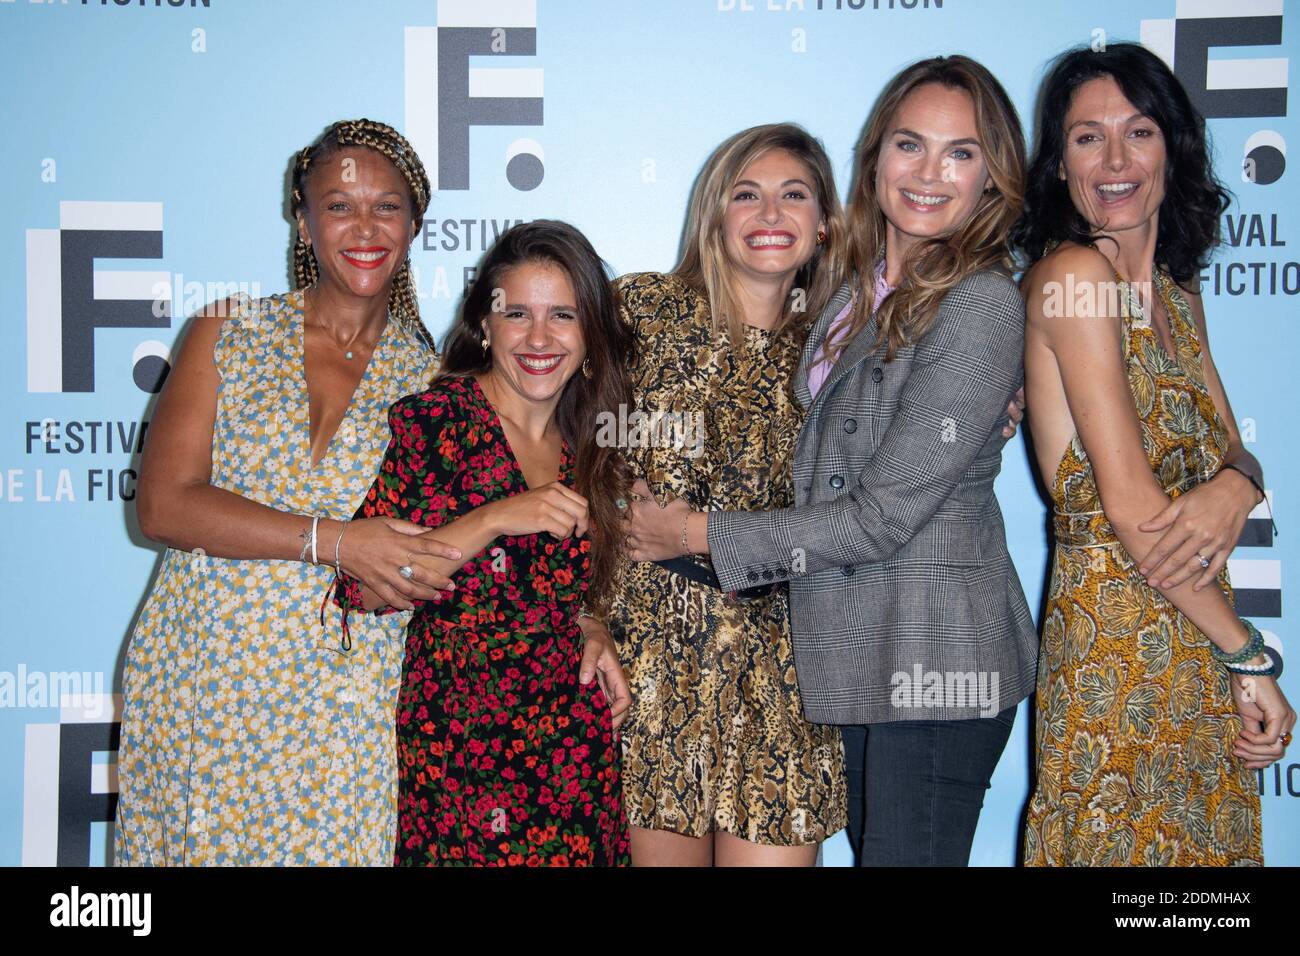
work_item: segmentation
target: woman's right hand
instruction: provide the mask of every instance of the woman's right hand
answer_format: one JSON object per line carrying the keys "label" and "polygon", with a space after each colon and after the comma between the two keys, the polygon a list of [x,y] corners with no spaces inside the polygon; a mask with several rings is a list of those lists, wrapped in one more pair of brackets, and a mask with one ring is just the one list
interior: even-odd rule
{"label": "woman's right hand", "polygon": [[1234,754],[1251,770],[1266,768],[1283,757],[1286,748],[1281,739],[1292,731],[1296,722],[1296,714],[1289,704],[1274,678],[1234,674],[1230,675],[1232,691],[1238,712],[1242,716],[1243,728],[1234,743]]}
{"label": "woman's right hand", "polygon": [[[411,610],[415,599],[436,600],[441,592],[455,587],[449,578],[433,569],[429,562],[419,560],[423,555],[457,560],[462,556],[460,550],[444,543],[434,536],[436,531],[408,521],[384,517],[354,520],[348,523],[339,550],[340,564],[343,569],[377,594],[385,604],[400,610]],[[322,529],[320,551],[323,564],[332,554],[331,539]],[[403,578],[397,569],[408,565],[416,569],[412,579]]]}
{"label": "woman's right hand", "polygon": [[587,534],[589,524],[588,503],[586,499],[556,480],[539,488],[494,501],[482,507],[484,515],[497,535],[520,535],[547,532],[559,539]]}

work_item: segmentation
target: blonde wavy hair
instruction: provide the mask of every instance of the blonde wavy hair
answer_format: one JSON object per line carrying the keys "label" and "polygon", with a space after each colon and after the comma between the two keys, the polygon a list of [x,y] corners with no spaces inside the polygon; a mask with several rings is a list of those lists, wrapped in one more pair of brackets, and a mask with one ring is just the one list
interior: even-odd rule
{"label": "blonde wavy hair", "polygon": [[1001,84],[984,66],[966,56],[954,55],[921,60],[898,73],[876,101],[858,145],[847,215],[851,237],[851,264],[861,286],[850,319],[849,331],[827,352],[832,361],[873,316],[875,268],[885,249],[887,223],[876,196],[875,181],[881,148],[894,126],[894,117],[905,99],[920,87],[930,84],[967,91],[973,102],[977,134],[992,184],[982,195],[969,219],[951,234],[915,243],[904,262],[899,285],[874,314],[878,324],[876,347],[887,345],[886,361],[891,361],[901,346],[919,340],[931,327],[944,297],[964,276],[990,267],[1014,268],[1009,235],[1023,208],[1026,161],[1024,138],[1017,112]]}
{"label": "blonde wavy hair", "polygon": [[790,295],[774,332],[792,325],[805,326],[817,317],[844,278],[847,261],[847,229],[843,209],[836,189],[831,164],[820,142],[796,123],[779,123],[748,128],[727,139],[709,156],[693,188],[683,239],[683,253],[672,273],[707,296],[716,333],[725,329],[733,349],[744,343],[743,313],[734,288],[734,268],[725,250],[722,225],[732,189],[750,164],[772,149],[786,150],[810,171],[826,234],[809,261],[797,272],[791,292],[802,290],[803,296]]}

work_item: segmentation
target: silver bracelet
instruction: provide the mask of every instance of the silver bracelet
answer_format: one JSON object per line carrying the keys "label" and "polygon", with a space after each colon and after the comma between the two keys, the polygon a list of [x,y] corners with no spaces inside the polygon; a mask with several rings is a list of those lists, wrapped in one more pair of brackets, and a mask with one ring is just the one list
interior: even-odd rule
{"label": "silver bracelet", "polygon": [[336,540],[334,565],[337,573],[341,573],[340,558],[340,547],[342,538],[348,526],[349,522],[346,518],[342,524],[340,532]]}
{"label": "silver bracelet", "polygon": [[308,528],[299,533],[299,537],[304,542],[298,558],[302,562],[306,562],[308,552],[311,548],[312,536],[312,531]]}
{"label": "silver bracelet", "polygon": [[312,521],[310,545],[311,545],[311,563],[314,565],[318,564],[317,545],[317,533],[319,520],[319,516],[314,515]]}

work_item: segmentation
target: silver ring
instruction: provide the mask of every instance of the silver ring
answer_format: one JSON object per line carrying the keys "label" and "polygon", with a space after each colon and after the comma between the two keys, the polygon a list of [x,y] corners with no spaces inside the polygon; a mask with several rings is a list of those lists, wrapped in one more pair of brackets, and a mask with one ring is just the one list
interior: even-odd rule
{"label": "silver ring", "polygon": [[1198,553],[1197,556],[1200,562],[1201,567],[1204,569],[1209,567],[1211,563],[1209,559],[1202,555]]}
{"label": "silver ring", "polygon": [[414,570],[410,565],[403,565],[398,568],[398,574],[405,579],[409,580],[413,578]]}

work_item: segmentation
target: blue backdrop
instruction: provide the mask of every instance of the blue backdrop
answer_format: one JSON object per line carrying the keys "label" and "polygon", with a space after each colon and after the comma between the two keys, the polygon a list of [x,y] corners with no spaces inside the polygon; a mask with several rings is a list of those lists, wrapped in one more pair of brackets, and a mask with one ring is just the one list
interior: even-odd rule
{"label": "blue backdrop", "polygon": [[[425,229],[413,251],[425,320],[438,337],[447,327],[467,269],[506,224],[538,217],[565,218],[584,230],[618,273],[673,265],[691,183],[707,153],[728,134],[757,123],[793,119],[823,138],[845,189],[854,141],[883,82],[912,59],[956,51],[979,58],[1001,78],[1027,120],[1046,61],[1067,46],[1139,39],[1170,61],[1209,117],[1222,176],[1237,195],[1224,227],[1228,242],[1204,277],[1211,344],[1245,439],[1264,464],[1281,538],[1253,520],[1230,568],[1245,610],[1275,640],[1287,633],[1282,598],[1292,582],[1297,520],[1289,505],[1297,460],[1295,299],[1300,290],[1296,180],[1286,167],[1287,140],[1300,138],[1288,101],[1289,64],[1300,26],[1279,0],[1095,0],[1086,4],[1000,0],[309,0],[0,0],[0,86],[6,132],[0,150],[0,317],[9,347],[0,352],[0,508],[4,516],[0,597],[10,621],[0,636],[0,865],[105,862],[110,845],[116,730],[123,646],[160,553],[139,535],[134,514],[134,472],[155,386],[186,314],[237,289],[264,295],[287,287],[291,230],[284,211],[288,159],[335,118],[365,116],[393,123],[415,142],[437,187]],[[971,862],[988,866],[1013,863],[1033,732],[1024,706],[983,811]],[[1028,594],[1039,595],[1047,565],[1044,511],[1019,437],[1009,446],[999,487],[1012,553]],[[1300,864],[1300,765],[1293,757],[1260,775],[1267,862]],[[843,834],[826,844],[825,864],[849,861]],[[1299,666],[1282,680],[1292,700],[1300,700]]]}

